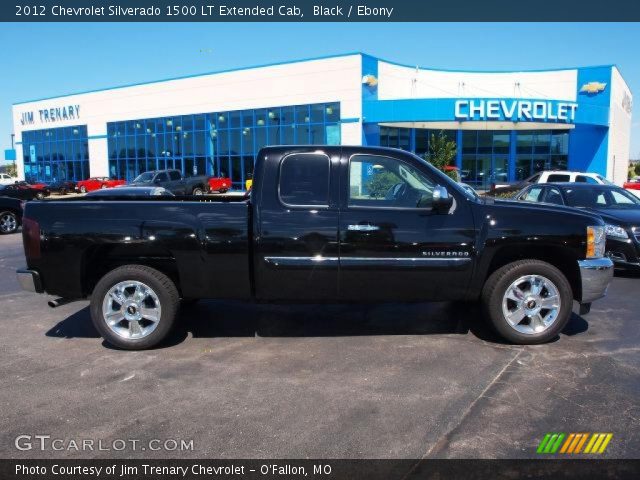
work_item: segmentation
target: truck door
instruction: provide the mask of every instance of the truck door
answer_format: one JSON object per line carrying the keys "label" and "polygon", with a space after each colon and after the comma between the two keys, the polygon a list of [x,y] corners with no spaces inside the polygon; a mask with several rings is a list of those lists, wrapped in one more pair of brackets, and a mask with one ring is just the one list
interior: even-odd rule
{"label": "truck door", "polygon": [[339,152],[333,159],[321,149],[314,152],[291,153],[266,159],[261,175],[259,190],[255,192],[254,200],[257,204],[254,237],[255,252],[254,257],[256,296],[259,300],[335,300],[337,296],[339,259],[338,254],[338,232],[337,179],[339,163]]}
{"label": "truck door", "polygon": [[471,276],[474,239],[475,235],[470,200],[458,191],[450,191],[453,203],[446,213],[433,210],[433,188],[445,182],[418,159],[409,155],[375,155],[354,153],[341,161],[342,181],[340,211],[340,297],[345,300],[390,301],[407,301],[460,299],[464,296]]}

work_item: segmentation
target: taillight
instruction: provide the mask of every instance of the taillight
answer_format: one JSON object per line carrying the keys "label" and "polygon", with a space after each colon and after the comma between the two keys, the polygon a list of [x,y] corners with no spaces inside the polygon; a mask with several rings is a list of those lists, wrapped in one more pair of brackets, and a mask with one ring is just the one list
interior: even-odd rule
{"label": "taillight", "polygon": [[41,254],[40,247],[40,227],[38,222],[32,219],[23,216],[22,222],[23,238],[23,242],[26,259],[39,259]]}

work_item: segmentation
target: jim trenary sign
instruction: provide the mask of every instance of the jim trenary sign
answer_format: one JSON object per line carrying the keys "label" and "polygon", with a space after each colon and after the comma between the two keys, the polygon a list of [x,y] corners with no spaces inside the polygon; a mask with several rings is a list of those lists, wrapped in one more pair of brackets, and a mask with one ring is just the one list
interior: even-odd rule
{"label": "jim trenary sign", "polygon": [[511,121],[515,122],[526,121],[559,122],[574,123],[578,103],[538,100],[495,100],[473,99],[460,99],[455,102],[455,120],[478,120]]}
{"label": "jim trenary sign", "polygon": [[80,118],[80,105],[66,105],[49,108],[40,109],[35,112],[31,111],[22,112],[20,116],[20,121],[21,125],[33,125],[38,118],[40,123],[47,123],[59,121],[75,120]]}

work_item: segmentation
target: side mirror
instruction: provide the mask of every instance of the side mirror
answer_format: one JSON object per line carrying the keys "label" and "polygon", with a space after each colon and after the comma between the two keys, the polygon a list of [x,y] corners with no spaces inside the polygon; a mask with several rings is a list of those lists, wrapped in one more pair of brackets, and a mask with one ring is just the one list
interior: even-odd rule
{"label": "side mirror", "polygon": [[438,185],[434,188],[433,192],[432,209],[438,213],[447,213],[451,207],[453,203],[453,197],[450,196],[447,190],[444,186]]}

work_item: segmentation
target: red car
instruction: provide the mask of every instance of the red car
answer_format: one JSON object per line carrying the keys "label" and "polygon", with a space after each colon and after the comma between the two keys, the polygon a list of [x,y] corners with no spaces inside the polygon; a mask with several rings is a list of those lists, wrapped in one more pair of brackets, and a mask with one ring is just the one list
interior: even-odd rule
{"label": "red car", "polygon": [[232,184],[231,179],[226,177],[209,177],[208,182],[210,191],[213,192],[225,193],[231,188]]}
{"label": "red car", "polygon": [[623,188],[633,190],[640,190],[640,179],[634,179],[634,180],[627,182],[623,184]]}
{"label": "red car", "polygon": [[82,180],[77,182],[75,190],[81,193],[84,193],[100,189],[108,188],[112,188],[120,185],[124,185],[126,182],[125,180],[111,179],[107,177],[92,177],[86,180]]}
{"label": "red car", "polygon": [[50,191],[45,183],[37,182],[37,181],[32,183],[25,181],[16,181],[15,184],[16,188],[27,190],[32,190],[35,194],[35,198],[41,199],[50,195]]}

